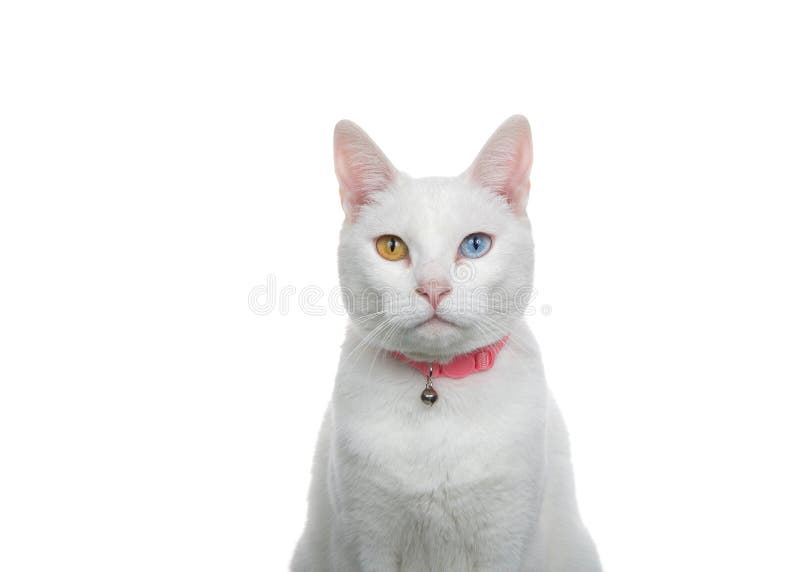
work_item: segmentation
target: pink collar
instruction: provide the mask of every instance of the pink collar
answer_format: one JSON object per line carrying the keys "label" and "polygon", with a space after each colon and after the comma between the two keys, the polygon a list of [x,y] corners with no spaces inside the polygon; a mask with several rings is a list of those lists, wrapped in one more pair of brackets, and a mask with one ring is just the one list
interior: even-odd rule
{"label": "pink collar", "polygon": [[[492,368],[496,356],[507,342],[507,335],[495,343],[466,354],[455,356],[451,361],[444,364],[433,361],[433,377],[444,377],[458,379],[465,377],[471,374],[488,370]],[[392,352],[393,357],[418,370],[427,377],[432,362],[415,361],[398,352]]]}

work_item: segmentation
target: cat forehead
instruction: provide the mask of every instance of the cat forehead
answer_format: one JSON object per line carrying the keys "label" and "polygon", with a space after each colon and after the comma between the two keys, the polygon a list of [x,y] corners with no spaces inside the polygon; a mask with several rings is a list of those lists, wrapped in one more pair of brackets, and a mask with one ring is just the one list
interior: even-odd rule
{"label": "cat forehead", "polygon": [[365,206],[359,217],[361,224],[372,232],[385,233],[407,231],[421,228],[445,231],[449,228],[460,230],[467,228],[476,231],[492,232],[511,222],[514,214],[504,199],[462,177],[434,177],[420,178],[400,177],[393,186],[378,194],[370,204]]}

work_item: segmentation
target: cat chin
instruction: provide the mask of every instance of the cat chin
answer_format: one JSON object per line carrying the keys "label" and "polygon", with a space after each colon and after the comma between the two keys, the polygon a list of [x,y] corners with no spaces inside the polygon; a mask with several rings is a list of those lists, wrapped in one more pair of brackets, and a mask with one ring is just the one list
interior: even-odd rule
{"label": "cat chin", "polygon": [[456,356],[489,345],[498,340],[488,338],[484,333],[465,325],[456,324],[441,318],[427,320],[406,330],[400,335],[393,339],[390,346],[383,345],[383,349],[401,353],[412,359],[420,361],[434,361],[446,363]]}
{"label": "cat chin", "polygon": [[458,334],[458,332],[461,328],[457,325],[445,319],[435,316],[420,324],[411,330],[411,335],[419,338],[427,343],[431,340],[437,340],[446,339]]}

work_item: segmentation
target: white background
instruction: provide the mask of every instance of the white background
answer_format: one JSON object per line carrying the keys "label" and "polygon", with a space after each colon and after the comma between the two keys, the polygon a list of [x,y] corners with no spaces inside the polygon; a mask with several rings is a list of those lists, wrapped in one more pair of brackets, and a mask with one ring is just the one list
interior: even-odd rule
{"label": "white background", "polygon": [[0,16],[0,570],[284,571],[305,518],[305,498],[316,431],[332,386],[345,317],[305,315],[293,295],[284,314],[255,315],[248,307],[248,293],[274,275],[278,288],[336,285],[336,236],[342,219],[331,157],[332,125],[343,116],[358,121],[400,168],[414,175],[455,174],[465,168],[493,129],[511,113],[525,113],[532,121],[535,154],[531,205],[537,253],[533,326],[542,346],[548,377],[571,427],[580,504],[609,572],[798,570],[798,358],[799,136],[798,21],[795,2],[632,1],[593,2],[414,4],[187,2],[4,2]]}

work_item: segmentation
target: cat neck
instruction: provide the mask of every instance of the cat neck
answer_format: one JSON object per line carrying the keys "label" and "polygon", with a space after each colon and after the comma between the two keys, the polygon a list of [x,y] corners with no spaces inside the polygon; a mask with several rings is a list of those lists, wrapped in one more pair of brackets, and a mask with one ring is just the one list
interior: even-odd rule
{"label": "cat neck", "polygon": [[496,357],[508,340],[507,335],[494,343],[467,353],[454,356],[450,361],[444,363],[433,361],[420,361],[414,360],[398,352],[391,352],[391,355],[400,361],[416,369],[427,376],[432,368],[432,378],[442,377],[460,379],[472,374],[492,369]]}

